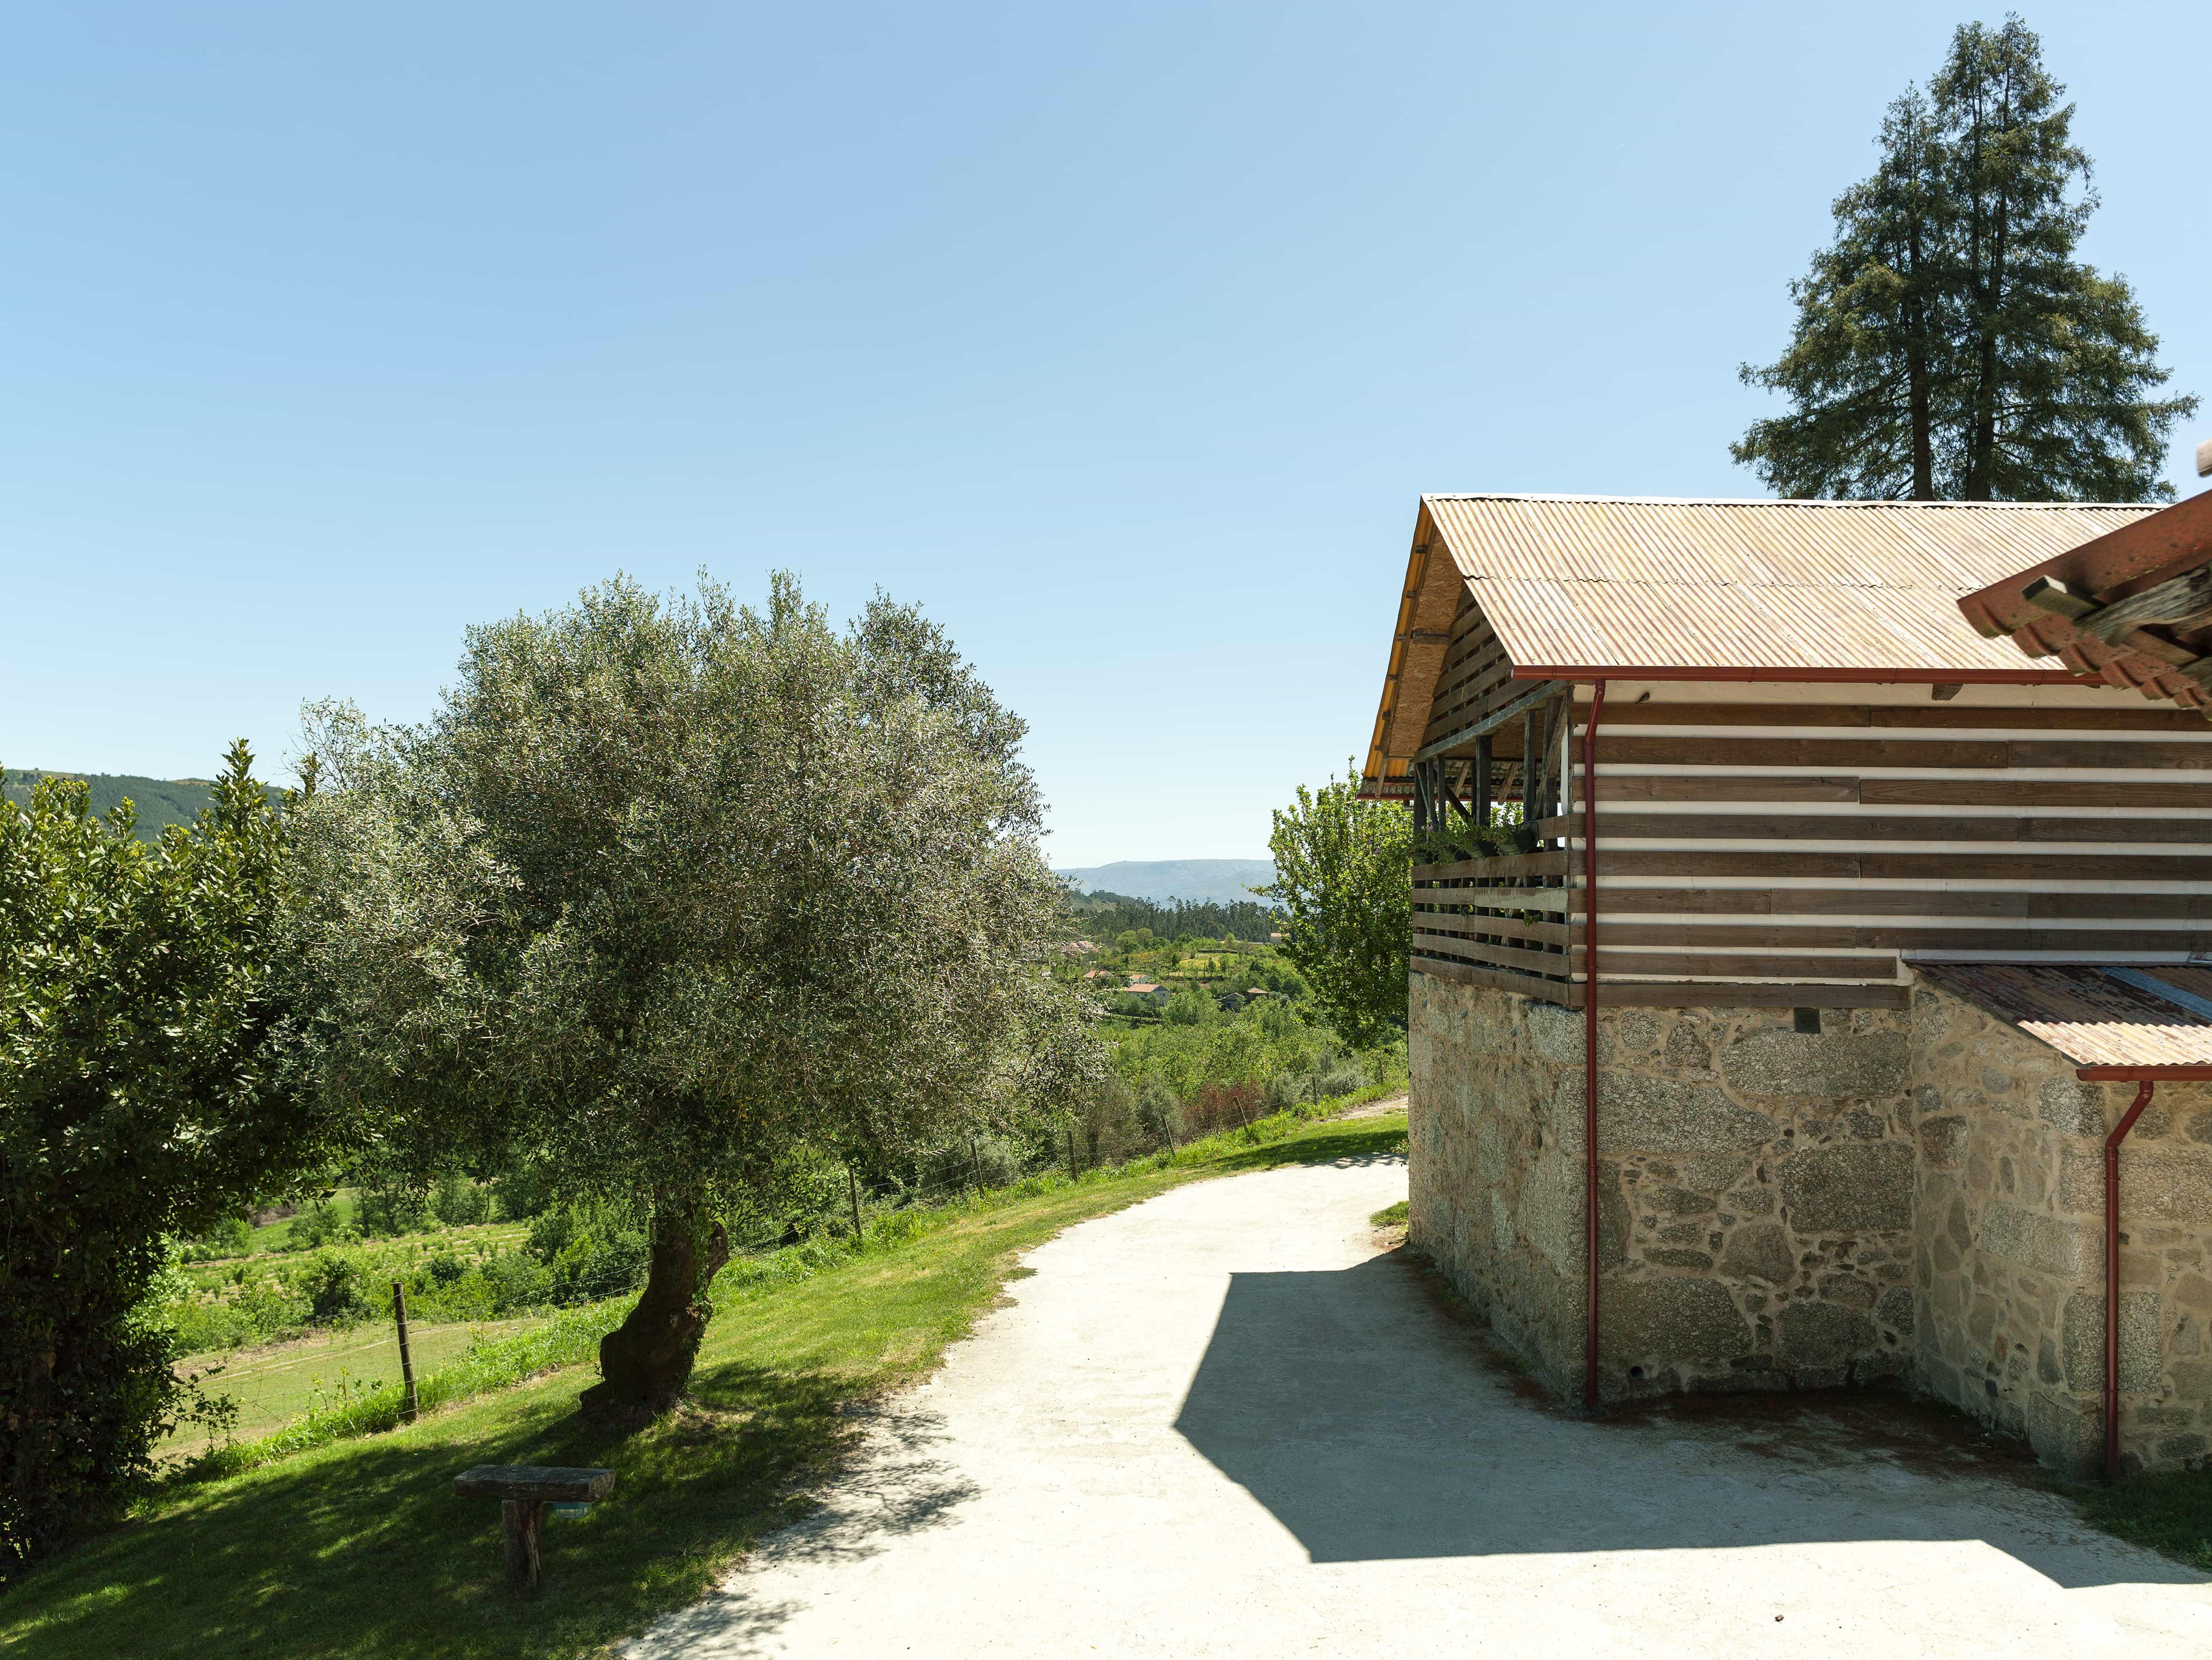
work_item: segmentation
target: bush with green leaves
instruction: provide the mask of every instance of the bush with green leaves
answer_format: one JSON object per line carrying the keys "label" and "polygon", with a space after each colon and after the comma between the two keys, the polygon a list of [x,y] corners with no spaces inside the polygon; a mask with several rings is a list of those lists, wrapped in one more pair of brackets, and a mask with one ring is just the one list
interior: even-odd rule
{"label": "bush with green leaves", "polygon": [[392,1237],[419,1231],[428,1225],[433,1211],[427,1183],[388,1174],[362,1188],[356,1199],[359,1229],[363,1237]]}
{"label": "bush with green leaves", "polygon": [[1360,774],[1348,764],[1346,778],[1330,781],[1317,792],[1300,785],[1292,805],[1273,813],[1270,847],[1277,869],[1274,883],[1259,891],[1284,906],[1283,952],[1308,984],[1325,1018],[1350,1043],[1360,1048],[1386,1043],[1407,1026],[1411,929],[1413,834],[1410,814],[1401,803],[1360,800]]}
{"label": "bush with green leaves", "polygon": [[287,879],[287,822],[253,778],[244,743],[233,745],[210,806],[189,830],[171,826],[153,846],[137,838],[128,803],[101,821],[90,816],[83,783],[52,778],[39,782],[27,806],[0,803],[0,1576],[94,1524],[152,1474],[151,1450],[191,1403],[171,1365],[178,1339],[172,1327],[144,1312],[173,1238],[203,1235],[319,1159],[327,1127],[288,1063],[286,996],[272,944]]}
{"label": "bush with green leaves", "polygon": [[492,1182],[492,1193],[501,1220],[526,1220],[541,1214],[553,1202],[555,1195],[550,1174],[541,1164],[526,1158],[516,1158]]}
{"label": "bush with green leaves", "polygon": [[252,1249],[253,1228],[246,1217],[236,1214],[224,1218],[185,1247],[185,1262],[211,1261],[246,1255]]}
{"label": "bush with green leaves", "polygon": [[450,1172],[441,1177],[430,1195],[430,1209],[439,1221],[447,1226],[463,1226],[489,1221],[491,1192],[458,1172]]}
{"label": "bush with green leaves", "polygon": [[286,1231],[286,1243],[290,1249],[313,1250],[331,1244],[345,1243],[358,1237],[358,1231],[349,1222],[341,1208],[329,1198],[318,1198],[301,1207],[290,1219]]}

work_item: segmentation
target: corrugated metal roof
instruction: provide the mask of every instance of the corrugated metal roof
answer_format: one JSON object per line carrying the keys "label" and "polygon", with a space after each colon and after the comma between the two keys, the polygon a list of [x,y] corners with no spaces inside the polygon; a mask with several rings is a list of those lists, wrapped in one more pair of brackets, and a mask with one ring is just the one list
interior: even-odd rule
{"label": "corrugated metal roof", "polygon": [[1619,671],[1643,667],[2007,672],[2023,666],[2008,642],[1980,637],[1959,613],[1958,598],[2028,564],[2053,556],[2153,511],[2145,507],[2059,504],[1714,501],[1509,495],[1427,495],[1422,501],[1462,575],[1516,666]]}
{"label": "corrugated metal roof", "polygon": [[1917,973],[2044,1042],[2081,1066],[2156,1067],[2212,1065],[2212,1018],[2189,1005],[2212,1005],[2212,970],[2166,964],[2133,967],[2067,964],[1915,964]]}

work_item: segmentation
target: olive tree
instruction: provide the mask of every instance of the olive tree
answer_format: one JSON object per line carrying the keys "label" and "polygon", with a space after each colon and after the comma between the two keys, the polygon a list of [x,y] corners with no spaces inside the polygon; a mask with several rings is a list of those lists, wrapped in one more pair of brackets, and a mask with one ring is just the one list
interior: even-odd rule
{"label": "olive tree", "polygon": [[325,1087],[403,1164],[532,1151],[566,1189],[629,1201],[650,1216],[649,1278],[635,1310],[601,1345],[602,1380],[584,1395],[588,1414],[633,1422],[665,1408],[683,1389],[711,1310],[706,1287],[730,1251],[725,1219],[803,1150],[881,1158],[1010,1099],[1064,1097],[1069,1073],[1097,1067],[1079,1003],[1042,972],[1061,895],[1039,851],[1040,797],[1018,751],[1025,731],[922,616],[879,598],[842,631],[781,575],[758,611],[702,578],[696,596],[657,596],[620,577],[560,611],[471,629],[456,684],[422,725],[374,727],[343,706],[311,712],[309,751],[323,786],[302,822],[298,949],[319,998],[319,1062]]}

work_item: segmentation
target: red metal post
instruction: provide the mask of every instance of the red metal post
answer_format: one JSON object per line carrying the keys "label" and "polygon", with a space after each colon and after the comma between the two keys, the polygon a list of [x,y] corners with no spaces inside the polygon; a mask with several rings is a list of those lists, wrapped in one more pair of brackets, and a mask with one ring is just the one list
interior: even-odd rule
{"label": "red metal post", "polygon": [[2136,1099],[2104,1143],[2104,1196],[2106,1259],[2104,1415],[2105,1441],[2104,1476],[2109,1481],[2117,1478],[2119,1467],[2118,1386],[2120,1282],[2118,1208],[2118,1156],[2120,1146],[2153,1098],[2154,1080],[2142,1078]]}
{"label": "red metal post", "polygon": [[1598,911],[1595,775],[1598,733],[1607,682],[1596,679],[1584,734],[1583,778],[1584,816],[1583,988],[1585,1043],[1586,1319],[1584,1400],[1586,1407],[1595,1408],[1601,1402],[1598,1368],[1599,1325],[1599,1286],[1598,1030],[1597,978]]}

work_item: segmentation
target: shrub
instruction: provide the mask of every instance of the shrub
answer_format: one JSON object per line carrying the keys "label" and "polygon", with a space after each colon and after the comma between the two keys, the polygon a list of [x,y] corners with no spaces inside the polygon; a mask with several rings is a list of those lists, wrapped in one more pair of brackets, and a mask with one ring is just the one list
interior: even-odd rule
{"label": "shrub", "polygon": [[524,1220],[533,1219],[546,1210],[552,1198],[551,1186],[542,1166],[528,1159],[519,1159],[496,1177],[492,1186],[500,1216],[504,1219]]}
{"label": "shrub", "polygon": [[186,1262],[203,1262],[246,1255],[252,1250],[253,1229],[246,1217],[234,1215],[222,1219],[185,1248],[184,1258]]}
{"label": "shrub", "polygon": [[286,1234],[291,1249],[313,1250],[341,1241],[353,1234],[336,1206],[327,1199],[319,1199],[301,1208],[291,1219]]}
{"label": "shrub", "polygon": [[441,1178],[432,1193],[429,1207],[439,1220],[450,1227],[482,1223],[489,1219],[490,1193],[457,1171]]}
{"label": "shrub", "polygon": [[305,1283],[312,1317],[318,1324],[349,1324],[368,1316],[374,1311],[362,1263],[355,1257],[332,1251],[319,1252],[309,1266]]}
{"label": "shrub", "polygon": [[422,1187],[388,1177],[362,1189],[358,1195],[359,1227],[363,1236],[390,1237],[420,1231],[429,1218],[429,1196]]}
{"label": "shrub", "polygon": [[576,1218],[568,1208],[545,1210],[532,1220],[528,1235],[528,1250],[544,1263],[550,1265],[576,1233]]}
{"label": "shrub", "polygon": [[570,1241],[553,1266],[556,1298],[562,1302],[595,1301],[633,1290],[643,1285],[649,1261],[649,1245],[643,1231],[634,1228],[603,1232],[584,1231]]}
{"label": "shrub", "polygon": [[450,1285],[461,1279],[468,1269],[451,1250],[441,1250],[430,1256],[423,1267],[432,1282],[441,1286]]}
{"label": "shrub", "polygon": [[172,1365],[179,1338],[154,1286],[170,1255],[169,1238],[201,1235],[319,1157],[325,1125],[317,1098],[297,1095],[277,1049],[287,993],[272,967],[291,841],[241,742],[233,745],[209,811],[151,845],[137,838],[129,803],[95,820],[82,781],[40,779],[27,807],[0,804],[0,1580],[98,1523],[153,1475],[152,1448],[192,1407]]}

